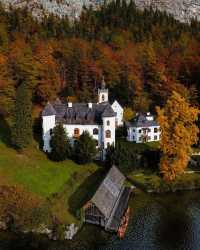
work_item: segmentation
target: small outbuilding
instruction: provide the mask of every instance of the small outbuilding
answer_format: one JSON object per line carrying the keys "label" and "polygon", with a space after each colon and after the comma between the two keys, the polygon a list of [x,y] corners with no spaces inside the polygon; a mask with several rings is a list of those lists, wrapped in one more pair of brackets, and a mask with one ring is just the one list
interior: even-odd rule
{"label": "small outbuilding", "polygon": [[125,176],[119,171],[117,167],[113,166],[110,170],[105,178],[92,198],[83,208],[83,218],[84,222],[93,224],[101,226],[107,231],[114,232],[118,232],[128,225],[127,220],[128,210],[129,212],[128,204],[131,192],[130,188],[124,185],[125,180]]}
{"label": "small outbuilding", "polygon": [[148,113],[144,114],[137,114],[133,122],[126,122],[127,130],[127,140],[131,142],[140,143],[144,143],[148,142],[159,141],[160,139],[161,134],[160,127],[155,118],[151,113]]}

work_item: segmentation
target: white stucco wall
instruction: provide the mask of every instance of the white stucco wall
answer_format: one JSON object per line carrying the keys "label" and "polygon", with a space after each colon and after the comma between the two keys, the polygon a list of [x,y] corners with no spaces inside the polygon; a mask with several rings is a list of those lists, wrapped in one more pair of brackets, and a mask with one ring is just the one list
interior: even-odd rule
{"label": "white stucco wall", "polygon": [[[85,131],[86,131],[91,135],[93,139],[97,140],[99,144],[98,146],[102,146],[101,145],[102,129],[101,126],[97,125],[79,125],[67,124],[69,125],[64,125],[64,127],[67,133],[68,137],[72,139],[73,140],[77,138],[74,138],[74,131],[75,129],[79,129],[80,133],[80,135]],[[93,131],[95,128],[98,129],[99,132],[98,135],[94,135],[93,132]]]}
{"label": "white stucco wall", "polygon": [[43,125],[42,123],[43,131],[43,140],[44,146],[43,144],[43,149],[45,152],[49,152],[51,151],[50,144],[50,140],[51,136],[50,134],[51,128],[52,130],[55,126],[55,115],[51,115],[53,116],[44,116],[43,119]]}
{"label": "white stucco wall", "polygon": [[[81,135],[84,131],[88,131],[92,138],[98,141],[98,146],[101,147],[103,146],[104,149],[106,149],[108,145],[108,143],[111,145],[115,145],[115,117],[110,117],[112,118],[103,118],[103,125],[74,125],[72,124],[64,125],[64,127],[68,135],[72,142],[73,143],[76,138],[74,136],[74,131],[75,129],[79,129],[79,134]],[[43,140],[44,144],[43,149],[46,153],[51,151],[50,144],[51,135],[51,131],[56,125],[55,120],[55,116],[47,116],[43,117]],[[111,138],[106,138],[106,130],[110,130],[111,134]],[[98,134],[94,136],[93,131],[94,129],[98,129]],[[111,124],[108,124],[108,120],[109,122]]]}
{"label": "white stucco wall", "polygon": [[108,94],[108,89],[99,89],[98,92],[98,103],[108,102],[109,101],[108,96],[109,92]]}
{"label": "white stucco wall", "polygon": [[119,126],[123,126],[123,115],[124,111],[120,104],[116,101],[112,104],[112,109],[113,109],[115,113],[116,111],[117,116],[116,117],[116,125]]}
{"label": "white stucco wall", "polygon": [[[113,117],[106,117],[104,118],[103,119],[103,133],[102,137],[104,145],[104,149],[107,149],[108,145],[108,143],[115,146],[115,119],[117,118]],[[111,134],[111,137],[110,138],[106,138],[106,131],[109,130],[110,130]],[[108,123],[109,121],[109,125]]]}
{"label": "white stucco wall", "polygon": [[[136,127],[129,127],[127,130],[128,134],[127,139],[129,141],[133,141],[137,143],[142,143],[142,141],[140,140],[140,136],[141,137],[143,133],[139,133],[139,131],[146,128],[142,127],[134,128]],[[160,131],[160,127],[158,126],[151,126],[153,127],[149,127],[150,131],[150,132],[147,133],[148,137],[149,137],[148,142],[157,141],[161,140],[160,139],[161,132]],[[157,128],[158,132],[156,133],[154,132],[154,128]],[[157,136],[157,140],[153,137],[156,136]]]}

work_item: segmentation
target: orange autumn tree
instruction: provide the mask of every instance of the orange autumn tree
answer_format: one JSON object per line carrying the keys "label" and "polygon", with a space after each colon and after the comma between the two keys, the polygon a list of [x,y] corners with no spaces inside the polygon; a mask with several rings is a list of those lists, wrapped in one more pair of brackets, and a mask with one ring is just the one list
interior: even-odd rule
{"label": "orange autumn tree", "polygon": [[160,170],[163,176],[166,181],[170,181],[174,180],[177,176],[183,173],[187,166],[190,158],[191,150],[191,146],[197,142],[199,130],[195,123],[197,121],[199,113],[199,109],[190,105],[181,95],[174,91],[169,98],[164,108],[162,109],[158,107],[157,109],[158,117],[158,122],[161,126],[162,134],[160,145],[161,150],[162,154],[160,162]]}
{"label": "orange autumn tree", "polygon": [[16,227],[19,228],[27,227],[36,226],[42,222],[41,217],[43,216],[47,217],[46,211],[42,211],[43,200],[39,197],[25,190],[23,187],[19,186],[12,186],[0,185],[0,221],[6,221],[8,224],[11,223]]}

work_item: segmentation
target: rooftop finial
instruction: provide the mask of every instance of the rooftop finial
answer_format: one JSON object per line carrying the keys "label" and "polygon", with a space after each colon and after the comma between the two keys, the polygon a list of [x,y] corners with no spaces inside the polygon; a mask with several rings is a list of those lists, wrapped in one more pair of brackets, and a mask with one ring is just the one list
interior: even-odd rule
{"label": "rooftop finial", "polygon": [[106,85],[104,76],[102,76],[102,79],[101,88],[104,89],[106,88]]}

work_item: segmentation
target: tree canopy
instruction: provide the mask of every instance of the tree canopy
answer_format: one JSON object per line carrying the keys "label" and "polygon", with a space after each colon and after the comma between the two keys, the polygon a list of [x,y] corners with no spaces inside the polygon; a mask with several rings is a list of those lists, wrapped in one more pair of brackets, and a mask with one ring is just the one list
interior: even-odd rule
{"label": "tree canopy", "polygon": [[79,101],[96,101],[96,90],[100,84],[103,74],[110,90],[111,100],[117,98],[122,105],[132,109],[136,112],[141,111],[154,110],[155,105],[163,106],[173,90],[186,97],[195,104],[199,102],[198,96],[199,90],[200,52],[200,23],[194,19],[191,23],[181,23],[168,14],[152,9],[138,10],[132,0],[128,4],[123,1],[110,1],[97,10],[84,8],[80,17],[73,23],[66,17],[61,18],[51,15],[38,21],[25,9],[11,9],[8,13],[0,5],[0,63],[1,67],[0,74],[0,113],[11,114],[15,100],[15,91],[21,81],[26,81],[33,92],[33,105],[42,105],[48,101],[54,100],[58,95],[64,99],[75,99]]}
{"label": "tree canopy", "polygon": [[62,124],[59,124],[53,129],[50,142],[51,149],[50,158],[56,161],[62,161],[70,157],[71,155],[71,145],[69,139],[65,130]]}
{"label": "tree canopy", "polygon": [[22,82],[17,89],[16,94],[16,100],[14,110],[13,118],[12,139],[13,144],[17,149],[21,150],[25,148],[31,143],[32,139],[32,107],[31,92],[26,83]]}
{"label": "tree canopy", "polygon": [[191,155],[191,146],[198,142],[198,134],[199,130],[195,122],[198,120],[198,116],[200,112],[198,108],[191,106],[181,95],[174,91],[168,100],[164,108],[160,109],[159,107],[157,108],[158,116],[158,121],[162,131],[160,146],[162,153],[160,164],[160,170],[166,180],[169,181],[173,180],[179,175],[183,173],[187,166]]}
{"label": "tree canopy", "polygon": [[96,156],[97,153],[96,144],[95,140],[93,139],[87,131],[84,131],[81,135],[77,141],[75,141],[74,148],[75,161],[76,161],[81,164],[84,164],[92,162]]}

